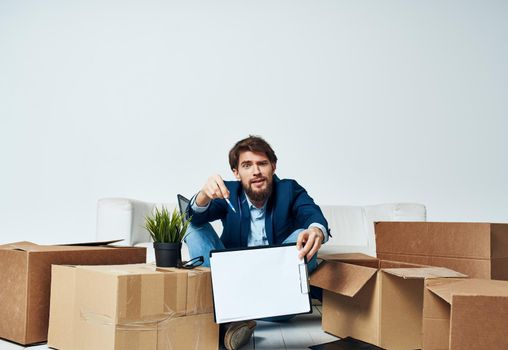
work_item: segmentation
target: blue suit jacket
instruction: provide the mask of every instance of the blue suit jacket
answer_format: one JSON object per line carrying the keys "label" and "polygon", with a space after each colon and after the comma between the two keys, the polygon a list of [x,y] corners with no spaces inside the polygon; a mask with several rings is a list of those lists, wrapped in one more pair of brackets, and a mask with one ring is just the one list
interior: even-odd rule
{"label": "blue suit jacket", "polygon": [[[273,191],[267,203],[265,219],[265,228],[269,245],[281,244],[291,233],[300,228],[306,229],[311,223],[318,223],[322,225],[329,231],[328,224],[319,207],[307,193],[305,189],[294,180],[288,179],[281,180],[274,174],[273,179]],[[189,205],[189,211],[194,225],[199,225],[220,219],[223,225],[221,239],[226,248],[233,248],[246,247],[250,230],[250,212],[244,191],[240,181],[225,181],[226,186],[230,192],[230,201],[238,213],[232,211],[224,199],[216,199],[212,200],[207,210],[201,213],[194,212]]]}

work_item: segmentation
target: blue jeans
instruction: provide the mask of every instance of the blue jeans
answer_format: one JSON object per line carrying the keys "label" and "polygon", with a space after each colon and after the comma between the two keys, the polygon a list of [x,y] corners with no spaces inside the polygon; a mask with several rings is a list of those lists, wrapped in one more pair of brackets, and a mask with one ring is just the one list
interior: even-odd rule
{"label": "blue jeans", "polygon": [[[184,238],[184,240],[188,247],[189,253],[191,259],[196,257],[203,256],[204,262],[202,266],[209,267],[210,265],[209,256],[211,250],[216,250],[225,249],[224,245],[215,231],[209,223],[199,226],[194,225],[191,223]],[[291,243],[296,243],[298,236],[304,229],[297,229],[284,240],[282,244]],[[307,264],[308,273],[311,274],[317,267],[317,254],[315,254]],[[322,299],[322,290],[323,289],[311,286],[311,296],[320,300]],[[293,317],[292,315],[288,316],[272,317],[262,320],[275,321],[286,321]]]}

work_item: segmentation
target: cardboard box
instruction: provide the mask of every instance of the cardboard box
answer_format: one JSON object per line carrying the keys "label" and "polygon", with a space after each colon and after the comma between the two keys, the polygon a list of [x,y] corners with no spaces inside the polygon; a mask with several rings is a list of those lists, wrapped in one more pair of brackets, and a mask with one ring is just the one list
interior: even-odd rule
{"label": "cardboard box", "polygon": [[22,344],[30,344],[47,341],[50,294],[51,264],[120,264],[146,262],[146,249],[133,247],[89,246],[47,246],[37,245],[30,242],[18,242],[0,246],[0,279],[3,283],[0,292],[0,337]]}
{"label": "cardboard box", "polygon": [[153,265],[140,264],[138,265],[104,266],[53,266],[53,273],[48,346],[63,350],[91,349],[114,350],[201,349],[218,349],[218,325],[214,323],[211,290],[211,276],[208,268],[198,268],[191,270],[168,268],[158,268]]}
{"label": "cardboard box", "polygon": [[325,260],[311,276],[311,285],[320,287],[324,289],[322,324],[323,330],[342,338],[349,336],[388,349],[416,349],[421,348],[422,340],[422,319],[424,280],[439,277],[466,277],[461,274],[444,268],[434,267],[424,267],[411,264],[378,260],[364,255],[344,254],[324,256]]}
{"label": "cardboard box", "polygon": [[438,279],[427,281],[424,296],[423,327],[423,350],[441,350],[445,349],[458,350],[501,349],[508,349],[508,338],[505,333],[508,328],[508,281],[500,281],[473,279]]}
{"label": "cardboard box", "polygon": [[436,266],[443,266],[465,274],[473,278],[508,280],[508,224],[472,223],[406,222],[379,222],[375,224],[377,257],[382,259]]}

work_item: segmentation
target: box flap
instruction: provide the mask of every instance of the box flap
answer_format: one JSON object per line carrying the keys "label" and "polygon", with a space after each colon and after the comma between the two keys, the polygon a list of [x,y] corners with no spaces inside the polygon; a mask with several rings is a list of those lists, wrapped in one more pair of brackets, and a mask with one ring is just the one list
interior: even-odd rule
{"label": "box flap", "polygon": [[48,245],[41,245],[31,242],[27,241],[23,241],[11,243],[0,245],[0,249],[13,250],[17,250],[29,252],[33,252],[54,251],[56,247],[64,247],[68,246],[73,247],[91,247],[106,246],[112,243],[116,243],[122,241],[121,239],[119,240],[114,240],[97,242],[75,243],[66,244]]}
{"label": "box flap", "polygon": [[377,261],[377,258],[361,253],[342,253],[338,254],[327,254],[319,257],[322,259],[326,261],[340,261],[345,262],[352,261],[350,262],[361,261]]}
{"label": "box flap", "polygon": [[406,279],[423,279],[436,278],[459,277],[468,277],[465,275],[460,273],[446,268],[440,267],[422,267],[420,268],[386,268],[381,270],[387,273]]}
{"label": "box flap", "polygon": [[311,285],[319,287],[340,294],[351,297],[355,296],[370,279],[375,275],[378,269],[335,261],[324,261],[311,276],[310,281]]}
{"label": "box flap", "polygon": [[449,349],[454,350],[500,349],[508,349],[508,339],[505,334],[508,324],[508,320],[506,316],[508,312],[508,297],[504,296],[464,295],[454,295],[452,300],[451,313]]}
{"label": "box flap", "polygon": [[380,259],[379,262],[379,268],[381,269],[394,268],[415,268],[430,267],[430,265],[425,265],[414,263],[410,263],[402,261],[388,260],[384,259]]}
{"label": "box flap", "polygon": [[123,239],[119,239],[115,240],[103,241],[85,242],[77,243],[71,243],[59,244],[56,246],[102,246],[123,241]]}
{"label": "box flap", "polygon": [[444,284],[430,285],[426,288],[438,296],[442,299],[449,304],[451,304],[451,301],[452,297],[451,292],[452,288],[451,287],[452,283],[449,284],[445,283]]}
{"label": "box flap", "polygon": [[38,245],[34,243],[27,241],[19,241],[21,242],[17,242],[1,245],[0,244],[0,249],[11,250],[31,251],[35,251],[39,250],[41,246]]}
{"label": "box flap", "polygon": [[457,294],[468,295],[498,296],[508,296],[508,281],[502,281],[479,279],[465,279],[463,280],[446,282],[437,284],[428,285],[427,289],[440,297],[448,303],[451,304],[452,300],[452,296]]}
{"label": "box flap", "polygon": [[327,254],[319,257],[325,261],[329,261],[342,262],[349,263],[357,265],[361,265],[367,267],[378,269],[380,261],[376,258],[362,253],[341,253],[337,254]]}

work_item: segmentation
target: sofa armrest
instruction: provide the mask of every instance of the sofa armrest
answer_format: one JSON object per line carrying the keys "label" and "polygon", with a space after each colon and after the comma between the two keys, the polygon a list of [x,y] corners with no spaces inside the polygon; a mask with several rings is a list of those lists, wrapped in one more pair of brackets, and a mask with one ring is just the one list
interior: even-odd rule
{"label": "sofa armrest", "polygon": [[[145,228],[145,217],[153,212],[155,206],[159,207],[163,205],[171,212],[177,205],[173,203],[167,203],[159,204],[131,199],[125,198],[103,198],[98,200],[97,207],[96,241],[105,241],[119,239],[124,239],[117,245],[134,246],[139,246],[147,248],[147,263],[155,262],[155,257],[151,238],[148,232]],[[189,260],[188,248],[184,243],[182,249],[182,260]]]}
{"label": "sofa armrest", "polygon": [[120,242],[121,245],[133,246],[139,243],[152,242],[149,234],[144,227],[145,216],[153,211],[154,203],[145,202],[126,198],[103,198],[98,200],[97,207],[96,240],[101,241],[116,239],[123,239],[124,241]]}
{"label": "sofa armrest", "polygon": [[426,221],[426,208],[423,204],[405,203],[389,203],[384,204],[365,206],[320,206],[323,212],[328,221],[331,231],[332,236],[327,243],[323,245],[319,252],[320,255],[336,253],[361,252],[372,256],[376,256],[376,248],[375,239],[374,222],[381,221]]}
{"label": "sofa armrest", "polygon": [[384,221],[426,221],[426,208],[423,204],[411,203],[390,203],[388,204],[384,204],[368,206],[365,207],[366,216],[371,222]]}

